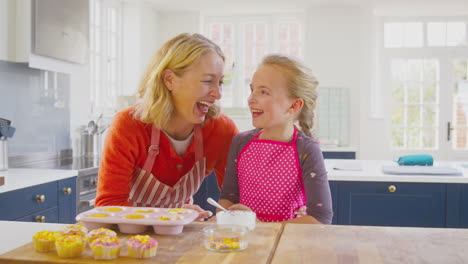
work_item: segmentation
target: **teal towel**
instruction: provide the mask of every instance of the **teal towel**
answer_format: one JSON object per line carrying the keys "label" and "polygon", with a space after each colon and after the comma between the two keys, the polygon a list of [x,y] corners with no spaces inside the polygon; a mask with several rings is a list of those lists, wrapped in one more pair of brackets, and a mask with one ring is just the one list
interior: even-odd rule
{"label": "teal towel", "polygon": [[398,164],[402,166],[416,166],[414,165],[423,166],[432,166],[433,164],[433,157],[430,155],[420,154],[422,155],[413,155],[401,156],[397,161]]}

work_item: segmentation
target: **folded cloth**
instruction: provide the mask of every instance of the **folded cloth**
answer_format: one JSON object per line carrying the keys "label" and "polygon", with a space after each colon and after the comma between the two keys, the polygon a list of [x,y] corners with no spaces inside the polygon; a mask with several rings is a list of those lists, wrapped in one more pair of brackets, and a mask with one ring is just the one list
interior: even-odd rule
{"label": "folded cloth", "polygon": [[462,176],[463,174],[462,172],[454,168],[450,167],[444,167],[424,166],[382,166],[382,169],[385,174],[400,175],[445,175],[458,176]]}
{"label": "folded cloth", "polygon": [[432,166],[433,164],[433,157],[430,155],[420,154],[422,155],[413,155],[401,156],[397,161],[398,165],[408,166],[412,166],[416,165],[423,166]]}

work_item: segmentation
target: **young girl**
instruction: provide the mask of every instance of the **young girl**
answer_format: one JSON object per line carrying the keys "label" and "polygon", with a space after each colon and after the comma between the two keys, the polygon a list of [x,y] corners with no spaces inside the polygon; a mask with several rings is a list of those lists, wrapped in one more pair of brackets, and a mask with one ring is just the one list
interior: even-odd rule
{"label": "young girl", "polygon": [[[316,90],[318,83],[308,69],[298,62],[290,58],[279,55],[271,55],[264,58],[254,75],[251,85],[251,94],[248,100],[248,104],[252,115],[252,123],[257,129],[241,133],[234,137],[229,151],[227,168],[220,199],[220,204],[231,210],[251,210],[255,212],[259,220],[270,222],[286,221],[330,224],[333,216],[331,197],[329,185],[321,151],[317,142],[311,139],[311,130],[313,123],[317,94]],[[295,212],[306,206],[307,216],[295,218]],[[300,132],[294,124],[297,120],[301,130]]]}

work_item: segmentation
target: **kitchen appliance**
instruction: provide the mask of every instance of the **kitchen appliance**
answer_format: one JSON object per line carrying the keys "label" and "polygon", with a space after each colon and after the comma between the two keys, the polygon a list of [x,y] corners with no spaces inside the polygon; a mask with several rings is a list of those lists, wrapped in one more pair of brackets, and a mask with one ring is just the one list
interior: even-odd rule
{"label": "kitchen appliance", "polygon": [[11,121],[3,118],[0,118],[0,171],[7,170],[8,170],[8,144],[7,139],[12,137],[14,134],[16,129],[15,128],[11,126]]}
{"label": "kitchen appliance", "polygon": [[[78,172],[77,181],[77,195],[76,199],[77,203],[77,214],[94,208],[94,200],[96,196],[96,191],[98,179],[98,170],[100,161],[98,158],[78,157],[72,157],[72,153],[71,150],[66,150],[58,153],[41,153],[24,156],[19,156],[15,157],[11,160],[12,167],[21,168],[53,169],[71,170],[75,170]],[[42,159],[38,160],[40,156]]]}
{"label": "kitchen appliance", "polygon": [[5,139],[0,138],[0,171],[7,170],[8,168],[8,149],[7,140]]}

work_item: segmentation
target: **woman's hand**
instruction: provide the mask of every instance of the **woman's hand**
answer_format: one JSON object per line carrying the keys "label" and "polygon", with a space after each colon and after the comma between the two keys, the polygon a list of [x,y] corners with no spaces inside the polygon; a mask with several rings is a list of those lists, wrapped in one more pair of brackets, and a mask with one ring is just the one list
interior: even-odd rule
{"label": "woman's hand", "polygon": [[207,211],[203,210],[200,206],[191,204],[185,204],[181,207],[184,208],[194,210],[198,212],[199,214],[198,218],[195,220],[200,221],[204,221],[204,219],[209,217],[213,215],[213,214],[211,211]]}
{"label": "woman's hand", "polygon": [[234,204],[227,208],[229,210],[235,210],[248,211],[252,211],[252,209],[245,205],[238,203],[240,204]]}
{"label": "woman's hand", "polygon": [[302,206],[295,210],[294,213],[296,216],[296,218],[299,218],[307,215],[307,211],[306,213],[307,207],[305,206],[306,205]]}

